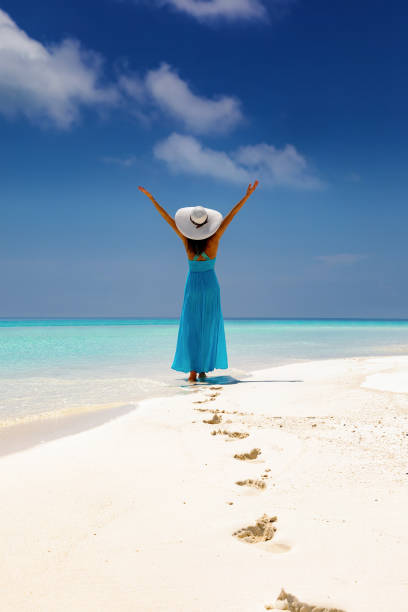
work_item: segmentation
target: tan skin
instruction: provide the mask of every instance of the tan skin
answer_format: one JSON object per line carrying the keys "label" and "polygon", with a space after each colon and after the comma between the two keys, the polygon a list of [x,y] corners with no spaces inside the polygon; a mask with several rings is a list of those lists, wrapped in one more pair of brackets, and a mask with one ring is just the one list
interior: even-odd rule
{"label": "tan skin", "polygon": [[[258,179],[253,184],[248,186],[245,196],[236,204],[223,220],[217,231],[211,236],[208,239],[205,251],[209,258],[213,259],[216,257],[220,240],[225,230],[234,217],[242,207],[258,186]],[[195,257],[195,252],[190,249],[187,238],[179,231],[174,220],[167,212],[154,198],[147,190],[140,186],[139,190],[147,196],[151,200],[155,207],[161,215],[168,223],[180,238],[183,242],[189,261]],[[189,382],[196,382],[197,378],[197,371],[190,371]],[[207,374],[200,372],[198,378],[205,378]],[[200,256],[197,260],[205,260],[205,258]]]}

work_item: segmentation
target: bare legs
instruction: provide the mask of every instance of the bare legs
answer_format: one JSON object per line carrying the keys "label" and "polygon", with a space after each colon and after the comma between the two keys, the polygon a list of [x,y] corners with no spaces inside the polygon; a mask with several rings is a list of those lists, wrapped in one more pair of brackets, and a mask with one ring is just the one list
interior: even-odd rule
{"label": "bare legs", "polygon": [[[197,380],[197,372],[195,371],[191,371],[188,380],[188,382],[196,382]],[[198,376],[199,379],[205,379],[206,377],[206,373],[204,372],[200,372]]]}

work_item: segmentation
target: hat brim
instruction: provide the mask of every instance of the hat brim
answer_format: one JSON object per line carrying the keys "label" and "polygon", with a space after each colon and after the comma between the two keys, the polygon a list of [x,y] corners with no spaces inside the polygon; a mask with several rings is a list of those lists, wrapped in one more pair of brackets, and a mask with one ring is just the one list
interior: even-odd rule
{"label": "hat brim", "polygon": [[208,220],[204,225],[197,227],[190,219],[191,212],[196,207],[185,207],[179,209],[175,214],[175,222],[178,229],[185,237],[196,240],[200,240],[208,238],[216,232],[221,224],[223,217],[221,213],[215,210],[203,207],[208,216]]}

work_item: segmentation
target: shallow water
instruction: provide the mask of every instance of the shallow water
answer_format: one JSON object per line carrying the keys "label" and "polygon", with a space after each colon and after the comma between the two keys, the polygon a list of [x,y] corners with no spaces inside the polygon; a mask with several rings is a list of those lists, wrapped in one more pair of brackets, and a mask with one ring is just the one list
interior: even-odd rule
{"label": "shallow water", "polygon": [[[0,376],[1,382],[0,421],[29,418],[51,412],[66,413],[136,404],[143,398],[182,392],[186,376],[170,369],[175,349],[178,327],[178,319],[9,319],[0,321]],[[408,353],[408,321],[243,319],[225,321],[225,326],[230,370],[214,372],[244,377],[251,370],[302,360],[371,355],[395,355]]]}

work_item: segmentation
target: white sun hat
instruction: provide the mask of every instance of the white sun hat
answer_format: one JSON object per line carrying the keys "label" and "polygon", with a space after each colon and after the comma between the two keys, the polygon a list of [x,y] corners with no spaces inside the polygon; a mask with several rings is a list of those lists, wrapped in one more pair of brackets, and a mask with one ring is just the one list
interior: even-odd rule
{"label": "white sun hat", "polygon": [[208,238],[216,232],[221,224],[223,217],[221,213],[215,210],[199,206],[193,207],[186,207],[178,209],[175,214],[175,222],[177,227],[182,234],[188,238],[198,240]]}

